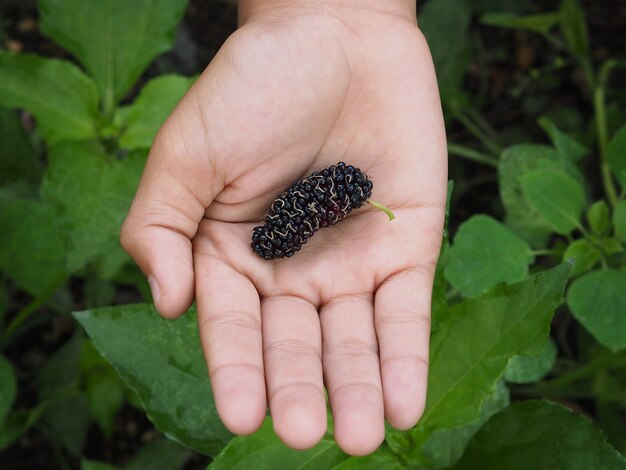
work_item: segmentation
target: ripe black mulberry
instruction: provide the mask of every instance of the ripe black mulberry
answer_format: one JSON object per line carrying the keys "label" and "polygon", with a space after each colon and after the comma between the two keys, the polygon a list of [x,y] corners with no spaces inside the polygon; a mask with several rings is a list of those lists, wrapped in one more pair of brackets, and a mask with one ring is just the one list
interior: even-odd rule
{"label": "ripe black mulberry", "polygon": [[314,172],[309,176],[297,182],[280,195],[272,204],[263,224],[253,229],[251,246],[256,254],[267,260],[292,256],[321,228],[332,226],[344,218],[354,209],[361,207],[371,196],[373,184],[367,175],[356,167],[340,162],[323,170]]}

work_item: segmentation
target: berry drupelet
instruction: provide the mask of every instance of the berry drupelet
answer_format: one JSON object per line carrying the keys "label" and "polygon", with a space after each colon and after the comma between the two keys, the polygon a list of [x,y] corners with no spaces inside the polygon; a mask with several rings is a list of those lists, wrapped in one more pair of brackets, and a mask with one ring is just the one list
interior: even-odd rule
{"label": "berry drupelet", "polygon": [[290,257],[300,250],[301,246],[321,228],[332,226],[344,218],[353,210],[368,202],[371,195],[373,184],[366,174],[356,167],[340,162],[323,170],[314,172],[309,176],[291,186],[274,201],[265,219],[264,224],[253,229],[251,246],[256,254],[268,260],[277,258]]}

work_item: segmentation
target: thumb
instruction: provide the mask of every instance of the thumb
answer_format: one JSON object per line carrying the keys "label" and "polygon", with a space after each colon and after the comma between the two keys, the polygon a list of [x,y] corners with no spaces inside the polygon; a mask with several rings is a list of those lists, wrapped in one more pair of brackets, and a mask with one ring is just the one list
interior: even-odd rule
{"label": "thumb", "polygon": [[197,113],[185,112],[185,99],[159,131],[151,150],[137,192],[121,230],[120,238],[122,246],[137,263],[149,281],[155,305],[160,314],[168,318],[174,318],[185,312],[194,301],[194,276],[191,240],[195,235],[207,207],[223,187],[215,173],[215,165],[211,161],[200,122],[195,119]]}

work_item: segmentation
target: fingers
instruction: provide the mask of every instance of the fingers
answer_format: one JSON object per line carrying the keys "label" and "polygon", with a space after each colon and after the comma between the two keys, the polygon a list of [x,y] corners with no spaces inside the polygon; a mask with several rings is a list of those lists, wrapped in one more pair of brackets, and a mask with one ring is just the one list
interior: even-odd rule
{"label": "fingers", "polygon": [[339,446],[346,452],[352,455],[365,455],[374,451],[384,440],[384,414],[376,339],[373,322],[373,309],[371,297],[354,295],[336,298],[321,308],[320,314],[324,341],[323,350],[324,370],[331,408],[333,413],[335,438]]}
{"label": "fingers", "polygon": [[378,288],[375,297],[375,322],[380,352],[380,363],[384,401],[385,417],[395,429],[409,429],[415,425],[423,413],[426,395],[428,368],[428,354],[430,327],[430,310],[433,275],[432,270],[415,268],[398,273],[387,280]]}
{"label": "fingers", "polygon": [[196,282],[196,295],[200,333],[209,370],[216,408],[223,422],[232,433],[245,435],[257,431],[266,416],[266,399],[263,367],[260,304],[257,292],[251,281],[218,259],[205,254],[197,254],[195,260],[197,277]]}
{"label": "fingers", "polygon": [[291,296],[276,296],[263,300],[261,308],[263,321],[264,355],[267,385],[268,400],[276,434],[289,446],[296,449],[303,449],[311,447],[318,443],[326,431],[327,419],[321,357],[321,333],[317,309],[305,300]]}
{"label": "fingers", "polygon": [[149,280],[157,310],[166,317],[175,317],[184,312],[192,303],[194,291],[194,279],[191,242],[206,208],[223,186],[216,175],[205,145],[204,137],[205,133],[190,102],[194,98],[187,95],[162,128],[153,145],[138,189],[121,232],[121,243],[125,250],[132,256]]}

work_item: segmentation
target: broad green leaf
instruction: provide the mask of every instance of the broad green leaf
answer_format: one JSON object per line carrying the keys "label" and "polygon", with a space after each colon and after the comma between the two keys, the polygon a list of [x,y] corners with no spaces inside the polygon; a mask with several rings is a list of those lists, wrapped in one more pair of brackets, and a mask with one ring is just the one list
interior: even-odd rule
{"label": "broad green leaf", "polygon": [[626,348],[626,317],[625,313],[626,299],[626,271],[600,270],[585,275],[576,280],[569,289],[567,297],[568,303],[573,314],[580,323],[601,343],[615,352]]}
{"label": "broad green leaf", "polygon": [[139,96],[132,105],[122,110],[123,131],[120,138],[120,145],[126,149],[145,148],[150,148],[155,137],[160,127],[192,84],[195,79],[176,75],[167,75],[158,77],[150,81],[143,87]]}
{"label": "broad green leaf", "polygon": [[581,144],[566,133],[562,131],[556,126],[552,120],[545,116],[538,120],[539,124],[549,136],[552,142],[561,156],[566,158],[573,162],[576,162],[589,153],[589,149]]}
{"label": "broad green leaf", "polygon": [[112,106],[126,93],[153,59],[170,48],[174,39],[176,28],[187,6],[187,0],[39,0],[40,25],[43,33],[74,54],[95,80],[98,85],[105,104],[105,109],[112,110]]}
{"label": "broad green leaf", "polygon": [[471,59],[471,42],[466,40],[471,20],[471,11],[466,0],[438,0],[425,4],[419,15],[419,25],[428,42],[433,59],[442,96],[442,101],[447,104],[455,98]]}
{"label": "broad green leaf", "polygon": [[620,239],[622,242],[626,242],[626,201],[621,201],[614,207],[613,214],[613,224],[615,232],[616,237]]}
{"label": "broad green leaf", "polygon": [[7,415],[11,409],[16,396],[17,386],[15,374],[11,363],[4,357],[0,355],[0,427],[1,427]]}
{"label": "broad green leaf", "polygon": [[534,382],[542,378],[549,373],[555,363],[558,351],[555,342],[549,337],[543,349],[537,355],[527,355],[515,356],[511,358],[507,367],[504,377],[507,382],[514,383],[527,383]]}
{"label": "broad green leaf", "polygon": [[51,147],[49,155],[50,163],[42,187],[44,198],[54,204],[57,210],[59,227],[68,247],[67,268],[73,272],[98,256],[120,249],[118,239],[119,230],[135,192],[145,160],[145,151],[136,151],[119,160],[114,156],[105,154],[97,144],[86,142],[68,142]]}
{"label": "broad green leaf", "polygon": [[610,167],[623,188],[626,188],[626,124],[619,130],[618,130],[609,143],[607,150],[607,157]]}
{"label": "broad green leaf", "polygon": [[505,149],[501,156],[498,167],[500,196],[507,213],[507,219],[514,221],[516,227],[522,228],[536,232],[550,232],[550,227],[535,208],[524,197],[520,179],[525,174],[535,170],[561,169],[562,165],[557,153],[553,148],[541,145],[525,144],[520,144]]}
{"label": "broad green leaf", "polygon": [[562,0],[560,11],[560,23],[561,31],[572,53],[580,58],[588,58],[589,54],[589,41],[585,14],[578,0]]}
{"label": "broad green leaf", "polygon": [[599,242],[602,251],[608,255],[610,255],[621,252],[625,249],[624,248],[618,239],[614,238],[602,238]]}
{"label": "broad green leaf", "polygon": [[457,426],[468,423],[477,418],[483,401],[493,390],[498,379],[502,376],[511,356],[539,352],[544,345],[549,332],[549,324],[556,308],[560,302],[569,271],[567,266],[561,266],[536,274],[524,281],[510,286],[503,285],[482,297],[463,302],[452,307],[448,325],[438,330],[440,334],[432,336],[430,352],[431,364],[427,405],[421,421],[422,425],[436,428]]}
{"label": "broad green leaf", "polygon": [[576,276],[589,270],[594,267],[601,257],[601,254],[597,247],[593,245],[586,239],[579,239],[574,241],[568,246],[563,255],[563,262],[573,260],[571,276]]}
{"label": "broad green leaf", "polygon": [[608,230],[610,225],[609,218],[609,207],[605,200],[600,200],[591,205],[587,212],[587,218],[590,226],[593,232],[598,235],[604,235]]}
{"label": "broad green leaf", "polygon": [[299,451],[288,448],[276,435],[273,429],[272,421],[268,417],[257,432],[249,436],[235,437],[222,451],[209,466],[209,470],[247,470],[251,468],[258,470],[273,470],[277,468],[309,470],[330,469],[349,458],[346,454],[342,452],[331,437],[325,436],[315,447],[303,451]]}
{"label": "broad green leaf", "polygon": [[49,59],[33,55],[15,55],[0,51],[0,106],[25,109],[35,116],[39,128],[48,142],[52,143],[62,140],[75,140],[92,138],[96,136],[95,124],[97,112],[97,90],[93,82],[74,65],[66,61]]}
{"label": "broad green leaf", "polygon": [[15,199],[8,202],[0,207],[0,270],[13,280],[18,287],[33,295],[37,295],[56,285],[66,276],[65,263],[65,247],[58,230],[53,207],[49,204],[34,200]]}
{"label": "broad green leaf", "polygon": [[491,470],[565,469],[570,470],[586,470],[590,469],[617,470],[626,468],[626,459],[610,446],[602,432],[588,419],[560,405],[543,401],[526,401],[515,403],[491,418],[487,424],[474,436],[461,460],[453,469],[458,470],[472,469]]}
{"label": "broad green leaf", "polygon": [[25,179],[35,184],[41,172],[41,167],[36,150],[29,140],[28,136],[18,116],[14,111],[0,108],[0,187],[15,183],[20,180]]}
{"label": "broad green leaf", "polygon": [[142,470],[149,469],[170,470],[181,470],[192,455],[192,452],[175,441],[165,438],[160,438],[143,447],[135,454],[124,470]]}
{"label": "broad green leaf", "polygon": [[162,319],[150,305],[127,305],[80,312],[74,315],[86,330],[100,354],[110,362],[130,388],[137,392],[148,415],[158,429],[177,441],[199,452],[214,456],[232,437],[221,422],[214,407],[210,383],[199,340],[195,311],[191,311],[174,321]]}
{"label": "broad green leaf", "polygon": [[495,390],[491,396],[487,397],[483,403],[479,419],[473,423],[460,427],[439,429],[434,431],[423,445],[423,452],[424,456],[427,460],[427,467],[437,469],[446,468],[456,463],[462,455],[468,443],[472,437],[492,415],[506,407],[510,401],[510,396],[509,391],[503,380],[499,380],[497,384]]}
{"label": "broad green leaf", "polygon": [[477,215],[462,224],[457,233],[452,246],[447,253],[447,263],[445,274],[447,280],[466,297],[475,297],[501,282],[513,283],[523,280],[528,272],[528,265],[533,259],[528,245],[514,233],[495,219],[485,215]]}
{"label": "broad green leaf", "polygon": [[537,170],[525,174],[521,178],[521,184],[525,197],[530,203],[543,217],[555,232],[562,234],[568,234],[575,228],[580,227],[580,217],[585,205],[585,195],[583,186],[564,172],[551,170]]}
{"label": "broad green leaf", "polygon": [[[400,459],[400,457],[392,452],[387,447],[382,447],[373,453],[366,456],[358,457],[350,457],[335,466],[329,467],[316,467],[319,468],[332,468],[332,470],[391,470],[408,470],[410,467]],[[309,468],[308,466],[295,468]]]}
{"label": "broad green leaf", "polygon": [[480,17],[480,22],[487,25],[507,28],[524,29],[542,34],[546,34],[559,23],[560,17],[558,13],[549,13],[521,16],[509,13],[486,13]]}

